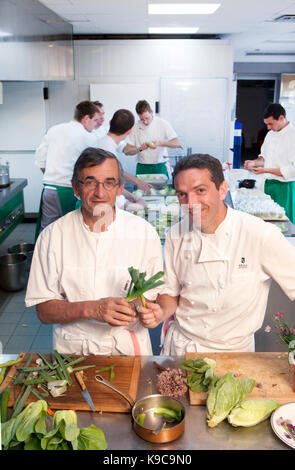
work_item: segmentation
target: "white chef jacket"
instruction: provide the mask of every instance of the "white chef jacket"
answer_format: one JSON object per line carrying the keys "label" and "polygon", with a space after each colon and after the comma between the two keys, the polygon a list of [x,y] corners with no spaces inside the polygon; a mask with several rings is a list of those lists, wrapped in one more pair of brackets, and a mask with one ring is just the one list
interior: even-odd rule
{"label": "white chef jacket", "polygon": [[[25,302],[28,307],[54,299],[65,300],[69,302],[92,300],[108,297],[126,297],[130,280],[128,268],[132,266],[145,273],[148,278],[163,269],[161,242],[154,228],[145,220],[127,212],[117,209],[115,221],[111,224],[106,232],[92,233],[84,223],[81,210],[79,209],[65,215],[44,229],[37,240],[32,261]],[[100,321],[86,319],[77,322],[54,325],[54,346],[59,352],[67,353],[104,355],[113,354],[136,355],[147,355],[152,354],[149,332],[137,321],[125,327],[114,326]],[[147,298],[154,300],[160,288],[145,293]]]}
{"label": "white chef jacket", "polygon": [[71,181],[73,173],[73,169],[76,161],[84,149],[95,145],[96,139],[94,135],[86,130],[80,122],[73,120],[72,121],[56,125],[50,128],[37,149],[35,155],[35,164],[40,168],[45,168],[45,172],[43,176],[43,183],[56,185],[60,186],[71,187]]}
{"label": "white chef jacket", "polygon": [[[157,116],[154,116],[152,122],[147,126],[140,121],[136,122],[129,136],[128,143],[137,147],[145,143],[158,140],[164,141],[168,141],[177,137],[176,133],[169,122]],[[137,162],[144,164],[154,164],[163,162],[168,155],[167,147],[158,147],[155,149],[149,148],[137,154]]]}
{"label": "white chef jacket", "polygon": [[[98,127],[98,128],[93,130],[92,132],[95,137],[96,137],[97,141],[99,141],[101,139],[108,133],[109,127],[106,127],[104,124]],[[97,143],[95,146],[97,147]]]}
{"label": "white chef jacket", "polygon": [[260,155],[265,159],[264,168],[279,168],[283,176],[278,176],[271,174],[265,174],[265,177],[269,179],[275,179],[284,182],[295,181],[295,129],[290,123],[281,130],[276,132],[271,130],[267,133],[263,144],[261,148]]}
{"label": "white chef jacket", "polygon": [[228,207],[226,216],[214,234],[205,234],[198,231],[189,232],[186,228],[186,218],[176,225],[168,232],[165,247],[165,284],[162,293],[180,297],[175,317],[165,322],[162,333],[164,344],[162,354],[181,355],[188,351],[194,352],[219,351],[254,351],[254,333],[262,326],[265,314],[271,278],[277,282],[290,299],[295,300],[295,248],[281,233],[277,227],[254,216],[232,209]]}

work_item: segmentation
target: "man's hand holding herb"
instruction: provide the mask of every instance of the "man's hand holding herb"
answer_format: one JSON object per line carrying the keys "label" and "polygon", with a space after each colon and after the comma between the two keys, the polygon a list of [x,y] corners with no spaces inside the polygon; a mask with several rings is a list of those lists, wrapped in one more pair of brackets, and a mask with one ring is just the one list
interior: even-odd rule
{"label": "man's hand holding herb", "polygon": [[165,318],[164,317],[164,313],[159,304],[153,302],[147,301],[146,302],[146,307],[140,306],[136,307],[140,315],[140,320],[143,326],[147,328],[154,328],[158,326]]}
{"label": "man's hand holding herb", "polygon": [[129,303],[123,298],[107,297],[109,298],[103,298],[97,301],[97,311],[96,309],[97,320],[105,322],[115,326],[127,326],[130,322],[134,322],[136,318],[136,315],[133,303]]}

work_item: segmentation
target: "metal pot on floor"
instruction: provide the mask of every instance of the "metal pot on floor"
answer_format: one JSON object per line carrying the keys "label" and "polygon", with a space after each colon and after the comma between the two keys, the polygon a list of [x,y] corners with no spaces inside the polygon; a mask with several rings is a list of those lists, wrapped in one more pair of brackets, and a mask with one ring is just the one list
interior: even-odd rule
{"label": "metal pot on floor", "polygon": [[8,248],[8,253],[24,254],[27,258],[27,271],[31,270],[30,269],[33,254],[34,250],[34,244],[26,243],[27,242],[22,242],[20,243]]}
{"label": "metal pot on floor", "polygon": [[13,254],[11,253],[0,257],[0,288],[7,291],[15,291],[22,290],[26,286],[27,280],[27,256],[24,254]]}

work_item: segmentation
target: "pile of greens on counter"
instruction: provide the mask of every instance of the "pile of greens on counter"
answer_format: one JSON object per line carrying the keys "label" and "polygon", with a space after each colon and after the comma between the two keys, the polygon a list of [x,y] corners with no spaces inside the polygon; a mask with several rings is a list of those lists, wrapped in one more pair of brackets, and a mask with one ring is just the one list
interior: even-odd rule
{"label": "pile of greens on counter", "polygon": [[47,412],[47,404],[45,400],[39,400],[29,404],[21,413],[2,424],[1,431],[2,444],[4,450],[20,445],[22,445],[24,450],[103,450],[107,449],[107,445],[104,434],[102,430],[93,425],[86,428],[79,428],[77,422],[77,416],[74,410],[59,410],[54,413],[51,425],[51,429],[47,430],[48,413]]}
{"label": "pile of greens on counter", "polygon": [[[95,365],[80,365],[81,362],[85,360],[85,357],[80,357],[73,359],[65,354],[61,354],[54,350],[50,360],[44,355],[40,353],[36,353],[38,357],[33,364],[33,354],[30,354],[22,367],[18,364],[22,359],[18,359],[5,364],[0,364],[1,372],[9,367],[7,366],[15,365],[17,373],[12,379],[11,387],[13,388],[14,400],[12,417],[16,416],[22,411],[29,396],[33,395],[40,400],[44,400],[49,396],[57,397],[63,395],[72,384],[71,373],[77,371],[95,367]],[[6,400],[10,390],[4,389],[2,396],[2,404],[3,402],[3,395]]]}
{"label": "pile of greens on counter", "polygon": [[185,370],[193,372],[187,378],[187,384],[192,392],[208,392],[206,403],[207,413],[207,425],[212,428],[216,426],[226,418],[232,426],[242,426],[247,427],[255,425],[267,419],[275,409],[281,405],[275,400],[245,400],[247,396],[251,393],[256,383],[255,379],[243,378],[235,378],[233,373],[229,372],[220,378],[214,374],[215,361],[207,358],[199,358],[194,360],[190,359],[182,361],[181,365]]}

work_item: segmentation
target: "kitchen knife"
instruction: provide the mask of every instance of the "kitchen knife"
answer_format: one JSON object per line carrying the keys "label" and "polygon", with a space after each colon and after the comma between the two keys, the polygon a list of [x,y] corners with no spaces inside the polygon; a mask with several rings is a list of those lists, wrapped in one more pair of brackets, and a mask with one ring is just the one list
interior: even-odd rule
{"label": "kitchen knife", "polygon": [[82,392],[82,394],[84,398],[90,407],[93,412],[95,412],[95,410],[93,402],[89,393],[87,389],[83,379],[81,373],[77,371],[75,374],[77,380],[81,388]]}

